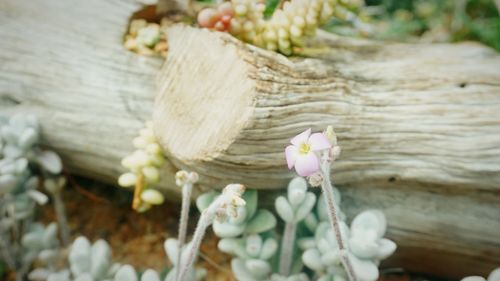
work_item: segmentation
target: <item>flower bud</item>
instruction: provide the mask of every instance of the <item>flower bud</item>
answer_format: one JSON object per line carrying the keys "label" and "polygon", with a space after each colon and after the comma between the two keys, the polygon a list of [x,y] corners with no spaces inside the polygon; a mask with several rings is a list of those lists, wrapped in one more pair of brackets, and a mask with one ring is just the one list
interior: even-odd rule
{"label": "flower bud", "polygon": [[187,182],[188,174],[188,172],[183,170],[181,170],[177,172],[175,176],[176,181],[176,185],[180,186],[181,187]]}
{"label": "flower bud", "polygon": [[331,126],[327,126],[326,130],[322,133],[325,135],[332,145],[332,146],[336,146],[337,144],[337,139],[336,135],[332,126],[330,125]]}
{"label": "flower bud", "polygon": [[311,186],[314,187],[318,187],[322,184],[323,180],[323,174],[319,171],[315,173],[308,177],[308,181]]}

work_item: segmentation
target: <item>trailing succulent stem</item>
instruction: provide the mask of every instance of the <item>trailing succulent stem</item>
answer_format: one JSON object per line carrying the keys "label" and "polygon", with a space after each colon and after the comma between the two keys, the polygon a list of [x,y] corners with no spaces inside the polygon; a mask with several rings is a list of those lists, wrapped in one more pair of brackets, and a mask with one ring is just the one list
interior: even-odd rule
{"label": "trailing succulent stem", "polygon": [[134,195],[132,205],[133,209],[139,212],[143,212],[148,210],[154,205],[161,205],[164,201],[164,196],[157,190],[153,186],[160,182],[160,174],[159,169],[163,166],[165,159],[161,148],[157,141],[152,128],[152,122],[148,121],[140,131],[138,136],[133,140],[133,144],[136,149],[132,154],[123,158],[121,164],[130,171],[121,175],[118,180],[119,185],[126,188],[134,187]]}

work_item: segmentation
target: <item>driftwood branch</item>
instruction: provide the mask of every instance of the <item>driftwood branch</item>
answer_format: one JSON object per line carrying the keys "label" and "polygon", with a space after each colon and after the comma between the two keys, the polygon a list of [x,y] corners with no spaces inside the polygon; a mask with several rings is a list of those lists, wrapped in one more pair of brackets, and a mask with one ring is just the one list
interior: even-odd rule
{"label": "driftwood branch", "polygon": [[[182,139],[192,146],[192,153],[202,152],[211,157],[191,160],[183,156],[190,149],[168,151],[176,165],[198,168],[204,180],[202,188],[222,187],[230,180],[244,179],[249,187],[280,188],[292,174],[285,168],[282,151],[290,136],[311,125],[317,130],[330,123],[337,129],[344,152],[334,170],[333,178],[343,193],[343,208],[350,218],[364,208],[381,208],[388,217],[390,235],[400,246],[394,258],[383,265],[457,278],[478,273],[484,275],[500,263],[500,220],[498,181],[498,114],[498,55],[478,44],[440,45],[386,45],[321,35],[320,45],[312,59],[289,59],[242,44],[225,35],[180,27],[170,35],[171,52],[161,76],[163,90],[172,89],[170,103],[182,114],[193,117],[168,122],[187,122],[175,129],[162,120],[165,130],[172,130],[171,140]],[[154,82],[163,60],[140,57],[124,49],[122,42],[129,16],[141,8],[134,0],[42,0],[3,0],[0,7],[0,112],[9,114],[16,112],[37,114],[42,122],[44,143],[61,154],[68,171],[114,184],[123,169],[119,164],[121,158],[133,150],[131,141],[145,120],[150,119],[157,90]],[[229,117],[224,125],[234,131],[235,119],[244,122],[233,134],[238,141],[230,141],[214,157],[214,148],[223,147],[222,135],[198,131],[189,122],[209,127],[210,123],[197,117],[213,105],[218,106],[222,115]],[[174,183],[175,166],[167,162],[161,186],[173,197],[181,191]],[[286,110],[304,106],[303,113],[290,115]],[[326,106],[317,109],[315,99],[321,100]],[[250,111],[242,105],[251,98]],[[239,114],[228,115],[232,108],[240,110]],[[288,97],[296,97],[287,105],[282,104]],[[248,96],[236,89],[247,89]],[[216,95],[226,95],[229,102]],[[250,125],[244,120],[257,120]],[[205,116],[221,118],[212,113]],[[187,101],[186,108],[178,105]],[[226,174],[220,171],[225,164]]]}

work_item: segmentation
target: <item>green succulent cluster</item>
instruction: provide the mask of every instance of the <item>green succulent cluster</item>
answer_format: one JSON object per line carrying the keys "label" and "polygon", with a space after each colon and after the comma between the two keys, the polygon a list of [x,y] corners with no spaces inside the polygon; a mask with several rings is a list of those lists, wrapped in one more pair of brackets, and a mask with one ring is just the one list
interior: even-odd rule
{"label": "green succulent cluster", "polygon": [[[365,23],[372,26],[370,34],[363,34],[376,39],[404,41],[443,42],[455,42],[467,40],[473,40],[481,42],[500,51],[500,6],[495,6],[495,0],[444,0],[440,1],[426,0],[366,0],[366,5],[356,10]],[[332,21],[326,28],[330,31],[350,35],[358,35],[357,31],[349,28],[339,22]]]}
{"label": "green succulent cluster", "polygon": [[[325,24],[334,17],[343,17],[347,8],[358,3],[360,1],[346,0],[297,0],[283,1],[281,6],[274,2],[267,5],[264,1],[244,0],[231,0],[232,8],[233,11],[229,13],[230,19],[227,30],[236,37],[244,41],[269,50],[276,51],[286,55],[291,55],[296,48],[303,47],[307,38],[315,35],[318,27]],[[205,27],[214,28],[209,24],[217,19],[212,20],[201,20],[200,24]]]}
{"label": "green succulent cluster", "polygon": [[[273,237],[272,232],[276,225],[277,221],[275,217],[270,211],[263,209],[258,209],[258,195],[256,190],[246,190],[241,197],[247,203],[243,206],[237,207],[235,216],[230,216],[223,220],[215,220],[212,227],[216,235],[221,238],[218,245],[220,251],[233,255],[234,257],[231,263],[233,272],[239,280],[265,280],[272,272],[272,268],[271,259],[275,256],[278,246],[276,239]],[[215,191],[211,191],[198,197],[196,203],[199,210],[202,211],[209,206],[212,201],[220,194]]]}
{"label": "green succulent cluster", "polygon": [[[323,195],[318,198],[314,193],[308,191],[308,185],[305,179],[299,177],[294,179],[289,183],[286,196],[279,196],[275,202],[276,213],[285,222],[284,233],[281,237],[275,230],[276,221],[271,213],[263,210],[267,215],[261,217],[257,216],[257,190],[247,190],[241,197],[248,203],[237,212],[237,216],[224,222],[213,223],[213,230],[221,239],[218,244],[219,250],[233,256],[231,263],[233,272],[237,280],[244,281],[301,281],[312,280],[312,275],[306,274],[311,271],[320,281],[347,280],[347,275],[341,263],[339,249],[335,235],[329,223],[327,210]],[[347,243],[348,255],[352,263],[353,269],[359,281],[376,281],[379,276],[378,266],[380,261],[391,255],[396,250],[396,244],[390,240],[383,237],[386,231],[387,224],[383,213],[377,210],[368,210],[355,217],[349,228],[345,220],[345,216],[341,211],[338,215],[342,236]],[[218,192],[212,191],[200,196],[197,201],[198,209],[203,210],[217,196]],[[289,272],[281,274],[281,259],[290,254],[292,263]],[[292,244],[284,243],[279,246],[278,240],[287,239],[287,225],[294,225]],[[337,207],[342,199],[338,190],[333,188]],[[256,230],[253,225],[261,225],[260,229]],[[281,250],[281,255],[276,254]]]}
{"label": "green succulent cluster", "polygon": [[[40,267],[32,271],[29,276],[30,280],[38,281],[161,281],[160,276],[154,269],[148,269],[140,274],[130,265],[117,263],[113,261],[111,248],[107,242],[101,239],[91,243],[85,236],[80,236],[74,240],[70,248],[67,263],[67,268],[62,269],[52,266]],[[42,235],[35,233],[30,239],[30,243],[40,248],[40,240],[45,241],[48,234]],[[61,256],[61,252],[55,252],[55,254]],[[55,233],[52,230],[50,234]]]}
{"label": "green succulent cluster", "polygon": [[39,225],[33,223],[36,206],[44,204],[48,201],[48,197],[38,190],[41,180],[48,193],[58,192],[64,184],[64,179],[61,175],[62,169],[62,162],[59,156],[54,152],[42,149],[39,144],[40,140],[40,128],[37,118],[32,115],[22,115],[18,114],[10,117],[0,116],[0,234],[2,238],[0,242],[0,261],[4,262],[11,269],[16,271],[21,278],[27,273],[32,262],[38,258],[38,253],[43,252],[42,257],[47,257],[50,252],[42,251],[51,247],[55,238],[54,231],[57,232],[57,226],[52,224],[46,229]]}
{"label": "green succulent cluster", "polygon": [[[245,235],[258,234],[263,233],[272,229],[276,226],[276,219],[270,211],[257,208],[258,200],[258,195],[256,190],[246,190],[242,197],[246,204],[247,205],[238,207],[236,211],[237,213],[235,217],[231,216],[224,220],[215,220],[213,224],[214,233],[221,238],[233,238]],[[211,191],[200,196],[196,199],[196,204],[200,212],[207,208],[210,204],[220,193],[215,191]]]}

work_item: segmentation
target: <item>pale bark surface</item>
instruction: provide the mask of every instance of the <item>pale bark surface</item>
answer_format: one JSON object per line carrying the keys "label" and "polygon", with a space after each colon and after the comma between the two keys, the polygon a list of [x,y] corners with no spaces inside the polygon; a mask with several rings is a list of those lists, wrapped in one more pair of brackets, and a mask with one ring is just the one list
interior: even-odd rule
{"label": "pale bark surface", "polygon": [[432,265],[432,271],[459,277],[466,260],[477,270],[485,272],[500,260],[499,248],[500,218],[500,65],[500,56],[492,50],[474,43],[425,45],[389,44],[343,38],[321,33],[313,49],[306,49],[312,57],[291,59],[244,44],[227,35],[178,25],[169,30],[169,54],[161,72],[153,117],[156,134],[176,165],[197,171],[206,185],[221,182],[240,182],[250,187],[266,189],[282,188],[294,174],[286,169],[284,150],[290,138],[310,127],[320,131],[330,124],[335,127],[343,153],[334,167],[333,182],[347,188],[348,214],[353,215],[352,203],[361,208],[372,207],[384,209],[391,226],[390,235],[395,237],[412,268],[427,268]]}
{"label": "pale bark surface", "polygon": [[[394,257],[386,264],[456,278],[468,275],[486,273],[500,264],[500,227],[498,155],[498,123],[500,111],[498,107],[498,57],[490,50],[475,44],[445,45],[385,45],[323,36],[325,45],[335,46],[334,52],[321,51],[318,59],[288,59],[237,43],[225,36],[190,29],[169,38],[176,58],[170,57],[167,63],[178,68],[163,71],[178,94],[171,101],[187,119],[168,122],[184,122],[185,129],[195,130],[193,134],[180,130],[168,137],[182,139],[186,145],[170,152],[174,156],[181,152],[193,158],[188,161],[175,156],[176,163],[198,163],[205,186],[222,188],[230,178],[237,179],[244,172],[248,187],[280,187],[291,175],[284,166],[283,149],[289,137],[312,124],[316,130],[333,123],[338,132],[340,144],[344,149],[333,176],[343,193],[343,208],[350,217],[366,208],[381,208],[388,217],[389,235],[400,247]],[[122,45],[128,18],[141,7],[133,0],[65,0],[2,0],[0,7],[0,113],[36,113],[42,122],[44,143],[61,154],[68,171],[114,184],[122,168],[119,164],[121,158],[133,150],[131,140],[146,119],[150,119],[156,91],[155,80],[162,62],[158,59],[140,57],[127,51]],[[220,126],[229,131],[237,129],[215,157],[206,157],[203,161],[188,155],[200,152],[209,155],[225,141],[205,138],[194,127],[211,125],[200,117],[204,110],[216,106],[220,113],[207,112],[206,118],[221,118],[233,110],[233,116]],[[162,187],[179,195],[181,190],[173,184],[174,165],[168,163],[164,170]],[[235,84],[248,90],[248,95],[234,90]],[[225,79],[214,80],[216,73],[224,72]],[[300,114],[290,115],[289,108],[301,110]],[[220,169],[223,158],[227,160],[224,174]],[[245,122],[256,116],[255,122]],[[179,102],[188,102],[184,108]]]}

